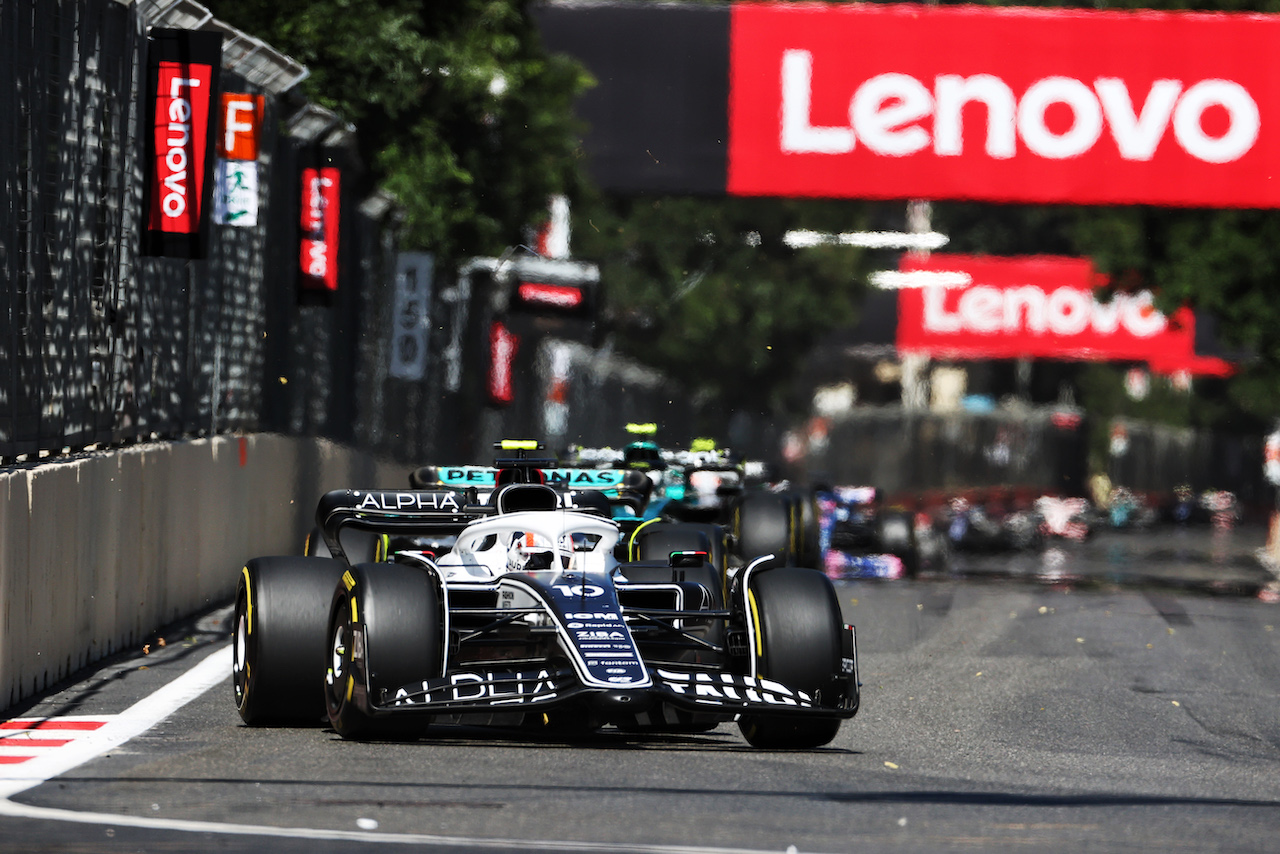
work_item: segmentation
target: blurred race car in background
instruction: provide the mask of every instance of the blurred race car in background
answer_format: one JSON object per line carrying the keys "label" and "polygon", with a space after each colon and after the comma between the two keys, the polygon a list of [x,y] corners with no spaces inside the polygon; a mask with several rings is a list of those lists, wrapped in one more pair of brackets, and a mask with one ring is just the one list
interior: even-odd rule
{"label": "blurred race car in background", "polygon": [[820,547],[826,572],[833,578],[898,578],[917,572],[922,556],[932,557],[931,541],[926,532],[920,532],[914,514],[907,511],[885,507],[881,491],[871,486],[838,486],[816,490],[814,494],[820,521]]}

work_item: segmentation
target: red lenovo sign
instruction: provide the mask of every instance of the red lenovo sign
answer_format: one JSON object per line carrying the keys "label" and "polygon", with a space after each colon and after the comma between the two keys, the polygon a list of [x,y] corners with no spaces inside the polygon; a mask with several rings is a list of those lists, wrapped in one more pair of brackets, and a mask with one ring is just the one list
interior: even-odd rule
{"label": "red lenovo sign", "polygon": [[338,287],[337,255],[339,234],[340,190],[340,170],[332,167],[304,168],[302,174],[300,265],[303,287],[333,291]]}
{"label": "red lenovo sign", "polygon": [[212,168],[210,133],[221,60],[221,34],[215,33],[155,28],[148,34],[146,66],[146,119],[148,130],[143,136],[148,175],[141,249],[145,255],[188,258],[203,258],[208,228],[208,194],[214,182],[206,175]]}
{"label": "red lenovo sign", "polygon": [[738,3],[731,12],[728,192],[735,194],[879,198],[965,198],[1004,202],[1097,204],[1120,203],[1229,207],[1280,206],[1280,180],[1271,180],[1280,149],[1280,79],[1271,73],[1269,58],[1280,51],[1280,16],[895,5]]}
{"label": "red lenovo sign", "polygon": [[153,230],[172,233],[194,234],[199,228],[212,82],[212,68],[207,65],[163,61],[159,64],[154,127],[155,167],[148,227]]}
{"label": "red lenovo sign", "polygon": [[943,358],[1041,358],[1131,361],[1144,361],[1159,373],[1231,374],[1232,367],[1223,360],[1194,354],[1194,314],[1183,308],[1168,318],[1154,308],[1151,292],[1115,296],[1104,302],[1094,297],[1093,287],[1104,283],[1088,259],[1046,256],[1013,258],[933,254],[925,260],[904,256],[902,270],[965,273],[971,284],[960,287],[931,286],[900,291],[897,346],[902,352],[920,352]]}
{"label": "red lenovo sign", "polygon": [[514,399],[514,387],[513,378],[515,358],[519,347],[520,337],[514,334],[500,321],[495,321],[491,324],[489,337],[490,351],[489,368],[487,380],[487,389],[491,403],[499,405],[509,405]]}

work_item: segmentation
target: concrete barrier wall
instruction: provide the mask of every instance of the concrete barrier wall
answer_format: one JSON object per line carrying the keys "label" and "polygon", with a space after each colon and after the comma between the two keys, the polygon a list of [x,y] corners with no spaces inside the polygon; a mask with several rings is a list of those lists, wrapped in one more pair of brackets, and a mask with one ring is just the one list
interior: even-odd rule
{"label": "concrete barrier wall", "polygon": [[13,705],[108,654],[147,642],[162,625],[232,598],[240,568],[251,556],[298,553],[313,522],[316,499],[330,488],[407,487],[407,469],[325,441],[261,434],[139,446],[0,471],[0,710]]}

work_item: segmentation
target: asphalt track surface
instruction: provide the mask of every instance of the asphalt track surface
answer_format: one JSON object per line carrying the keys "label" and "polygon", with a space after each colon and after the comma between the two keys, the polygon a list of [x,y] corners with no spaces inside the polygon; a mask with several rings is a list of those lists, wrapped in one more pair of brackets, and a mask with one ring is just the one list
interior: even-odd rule
{"label": "asphalt track surface", "polygon": [[[1273,578],[1252,556],[1262,532],[1246,529],[1219,536],[1205,531],[1110,535],[1032,555],[965,556],[950,568],[913,580],[839,583],[846,617],[858,627],[864,707],[829,747],[811,751],[760,751],[749,748],[731,724],[705,735],[640,738],[609,731],[575,740],[504,730],[443,728],[412,744],[344,742],[325,727],[253,729],[242,726],[231,699],[226,607],[165,631],[163,648],[158,639],[5,716],[102,727],[28,763],[0,763],[0,849],[7,851],[267,851],[315,854],[350,850],[682,852],[717,851],[1280,851],[1280,609],[1264,585]],[[21,753],[15,735],[52,745],[51,730],[16,731],[0,729],[0,755]],[[37,771],[56,767],[60,750],[68,767],[41,783]]]}

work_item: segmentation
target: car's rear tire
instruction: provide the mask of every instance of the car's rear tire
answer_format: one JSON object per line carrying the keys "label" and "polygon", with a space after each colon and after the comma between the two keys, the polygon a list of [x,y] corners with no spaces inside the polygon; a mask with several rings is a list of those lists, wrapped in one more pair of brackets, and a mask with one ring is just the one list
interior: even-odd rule
{"label": "car's rear tire", "polygon": [[233,620],[233,689],[238,711],[247,725],[302,722],[317,723],[323,719],[325,706],[320,684],[325,671],[327,622],[334,589],[345,567],[340,561],[313,557],[283,556],[252,559],[243,569],[238,583]]}
{"label": "car's rear tire", "polygon": [[772,493],[756,493],[745,496],[735,510],[734,532],[739,556],[749,562],[759,557],[772,554],[774,558],[769,564],[781,567],[790,563],[794,554],[793,505],[785,496]]}
{"label": "car's rear tire", "polygon": [[[350,568],[351,583],[344,581],[331,595],[324,695],[331,725],[344,739],[407,738],[419,736],[430,720],[424,716],[393,715],[385,718],[372,715],[367,708],[372,703],[382,703],[382,691],[393,691],[411,682],[440,675],[443,657],[440,600],[436,579],[426,569],[396,564],[359,564]],[[358,627],[363,633],[363,656],[354,656],[353,630]]]}
{"label": "car's rear tire", "polygon": [[821,519],[816,497],[812,491],[794,494],[797,508],[795,523],[800,527],[796,539],[799,550],[794,562],[802,566],[821,566],[824,558],[821,552]]}
{"label": "car's rear tire", "polygon": [[[667,561],[674,551],[702,551],[707,553],[706,573],[692,571],[685,574],[687,580],[701,582],[711,590],[714,599],[713,608],[723,608],[725,600],[725,572],[726,560],[723,528],[717,525],[698,523],[672,523],[656,522],[642,527],[637,533],[634,559],[641,561]],[[646,581],[671,580],[667,578],[646,577],[633,579]]]}
{"label": "car's rear tire", "polygon": [[[783,567],[759,572],[750,581],[748,604],[756,621],[758,636],[757,671],[759,675],[816,697],[825,689],[829,690],[840,672],[843,620],[835,590],[827,577],[817,570]],[[764,748],[812,748],[827,744],[836,736],[842,721],[837,717],[744,715],[739,720],[740,731],[752,746]]]}
{"label": "car's rear tire", "polygon": [[919,553],[912,515],[904,512],[886,511],[880,515],[877,524],[877,537],[881,551],[899,557],[903,562],[905,571],[912,576],[916,573],[919,563]]}

